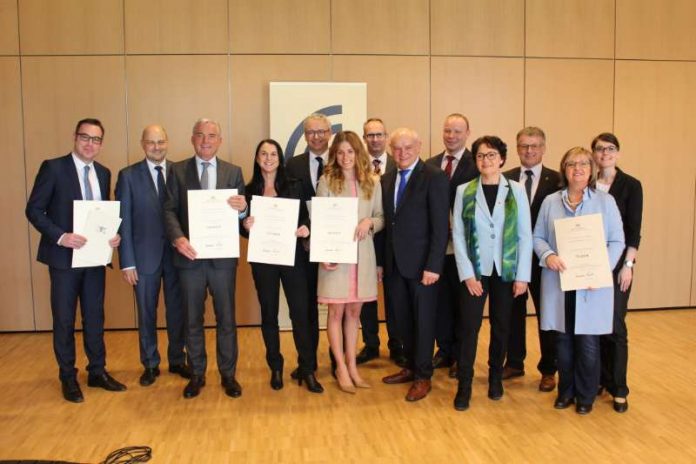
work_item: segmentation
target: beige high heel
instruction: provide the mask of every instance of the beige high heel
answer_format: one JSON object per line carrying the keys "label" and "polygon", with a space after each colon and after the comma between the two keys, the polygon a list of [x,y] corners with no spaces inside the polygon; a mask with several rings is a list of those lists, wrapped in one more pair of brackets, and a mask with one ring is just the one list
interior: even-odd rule
{"label": "beige high heel", "polygon": [[357,387],[360,388],[367,389],[371,388],[371,385],[364,381],[362,378],[358,376],[354,377],[349,373],[351,379],[353,384]]}
{"label": "beige high heel", "polygon": [[357,389],[351,380],[350,376],[346,371],[345,373],[348,380],[347,382],[342,382],[343,375],[337,369],[336,374],[337,380],[340,390],[346,393],[355,394]]}

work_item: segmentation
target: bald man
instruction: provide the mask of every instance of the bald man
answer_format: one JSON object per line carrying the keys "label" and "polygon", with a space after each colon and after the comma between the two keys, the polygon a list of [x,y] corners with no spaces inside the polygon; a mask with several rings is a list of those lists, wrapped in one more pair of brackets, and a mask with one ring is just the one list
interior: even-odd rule
{"label": "bald man", "polygon": [[190,371],[185,361],[184,316],[178,276],[172,262],[173,247],[166,237],[163,220],[163,204],[166,197],[166,177],[172,166],[167,162],[168,137],[165,129],[159,125],[149,125],[142,132],[141,145],[146,158],[120,171],[115,190],[116,198],[121,201],[122,239],[119,249],[121,270],[125,281],[134,287],[138,312],[140,358],[144,371],[139,380],[141,386],[148,386],[154,383],[159,375],[160,356],[157,346],[157,310],[160,288],[163,283],[168,340],[167,352],[169,371],[185,378],[190,378]]}

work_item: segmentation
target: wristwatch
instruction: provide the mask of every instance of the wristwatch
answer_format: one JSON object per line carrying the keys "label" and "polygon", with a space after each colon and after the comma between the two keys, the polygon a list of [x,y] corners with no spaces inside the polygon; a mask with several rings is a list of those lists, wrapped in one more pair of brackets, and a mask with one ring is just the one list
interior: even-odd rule
{"label": "wristwatch", "polygon": [[635,262],[632,260],[625,260],[624,262],[624,266],[630,269],[632,269],[634,266]]}

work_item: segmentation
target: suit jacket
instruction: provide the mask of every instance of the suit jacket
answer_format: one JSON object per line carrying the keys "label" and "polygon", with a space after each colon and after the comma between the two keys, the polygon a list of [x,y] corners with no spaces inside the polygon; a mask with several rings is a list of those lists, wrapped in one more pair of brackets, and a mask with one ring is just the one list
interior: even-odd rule
{"label": "suit jacket", "polygon": [[[530,206],[532,222],[532,229],[535,226],[541,205],[546,197],[547,196],[561,189],[561,181],[560,174],[556,171],[543,166],[541,172],[538,186]],[[518,167],[505,172],[504,175],[509,179],[519,182],[522,169]]]}
{"label": "suit jacket", "polygon": [[[41,234],[38,250],[37,261],[59,269],[70,269],[72,265],[72,249],[60,246],[56,243],[63,233],[69,233],[73,231],[73,200],[83,200],[82,193],[72,154],[61,157],[43,161],[37,174],[33,188],[26,206],[25,214],[30,222]],[[110,190],[110,171],[101,164],[93,162],[103,200],[109,200]]]}
{"label": "suit jacket", "polygon": [[[155,272],[161,264],[165,248],[171,246],[164,229],[164,213],[146,159],[120,170],[115,189],[115,196],[121,203],[121,215],[122,221],[120,229],[121,241],[119,248],[120,264],[122,268],[136,267],[140,273],[151,274]],[[165,176],[171,171],[172,162],[168,162],[166,171]]]}
{"label": "suit jacket", "polygon": [[309,201],[312,197],[316,195],[315,187],[312,181],[310,170],[310,165],[309,152],[306,152],[289,159],[286,163],[286,172],[287,176],[298,180],[302,183],[303,197],[303,201]]}
{"label": "suit jacket", "polygon": [[[384,251],[386,234],[384,229],[380,230],[382,231],[376,233],[373,238],[375,249],[377,266],[384,267]],[[397,169],[396,164],[391,155],[387,154],[387,159],[386,168],[383,170],[382,177],[388,173]]]}
{"label": "suit jacket", "polygon": [[399,272],[404,278],[420,280],[424,269],[438,274],[442,273],[448,237],[449,210],[447,206],[448,192],[448,179],[442,170],[419,160],[414,167],[399,205],[395,210],[394,201],[397,169],[386,173],[381,180],[386,231],[385,250],[385,272],[388,276],[393,272]]}
{"label": "suit jacket", "polygon": [[[169,241],[173,243],[176,239],[184,236],[189,239],[188,190],[201,190],[195,156],[172,165],[167,182],[168,196],[165,202],[164,218],[165,230]],[[244,183],[241,169],[237,166],[224,161],[218,157],[216,169],[217,177],[216,189],[237,189],[240,195],[244,194]],[[193,268],[198,266],[199,260],[191,261],[177,252],[173,256],[174,265],[179,268]],[[234,268],[237,264],[237,258],[211,259],[215,268],[228,269]]]}
{"label": "suit jacket", "polygon": [[[638,249],[640,244],[643,202],[643,194],[641,182],[617,168],[615,177],[609,190],[609,194],[613,196],[621,215],[624,230],[626,247],[630,246]],[[619,264],[623,266],[623,258]]]}
{"label": "suit jacket", "polygon": [[[453,207],[457,188],[461,184],[468,182],[478,176],[479,174],[478,170],[473,160],[472,152],[466,148],[459,162],[449,181],[449,206],[451,211]],[[442,161],[445,155],[445,151],[429,159],[425,162],[441,169]]]}

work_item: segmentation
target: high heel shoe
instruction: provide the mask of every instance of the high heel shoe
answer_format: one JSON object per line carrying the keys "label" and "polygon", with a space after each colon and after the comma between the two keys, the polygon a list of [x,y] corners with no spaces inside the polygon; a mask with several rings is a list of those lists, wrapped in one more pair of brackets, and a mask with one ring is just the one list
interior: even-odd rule
{"label": "high heel shoe", "polygon": [[[348,373],[344,371],[342,372],[337,370],[336,374],[337,382],[338,380],[339,387],[342,391],[347,393],[354,394],[356,393],[356,388],[351,379]],[[347,378],[347,380],[343,381],[341,380]],[[344,375],[340,374],[344,373]]]}
{"label": "high heel shoe", "polygon": [[314,374],[310,373],[305,375],[300,375],[298,379],[298,385],[301,386],[304,380],[306,384],[308,390],[313,393],[323,393],[324,390],[322,385],[318,382]]}
{"label": "high heel shoe", "polygon": [[355,387],[367,389],[371,388],[371,385],[366,382],[360,377],[356,375],[357,376],[354,376],[350,375],[351,380]]}
{"label": "high heel shoe", "polygon": [[275,390],[279,390],[283,388],[282,370],[273,370],[271,373],[270,384],[271,388]]}

